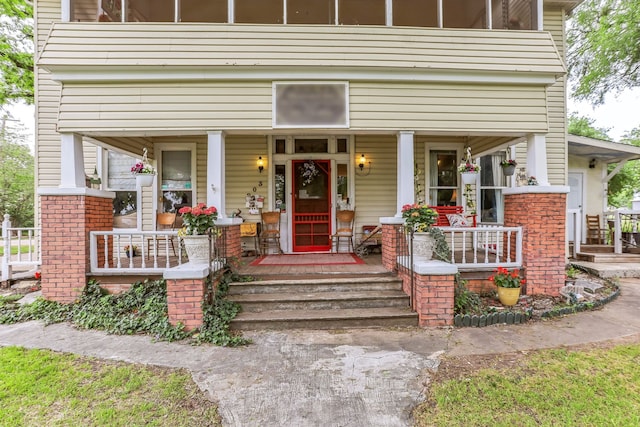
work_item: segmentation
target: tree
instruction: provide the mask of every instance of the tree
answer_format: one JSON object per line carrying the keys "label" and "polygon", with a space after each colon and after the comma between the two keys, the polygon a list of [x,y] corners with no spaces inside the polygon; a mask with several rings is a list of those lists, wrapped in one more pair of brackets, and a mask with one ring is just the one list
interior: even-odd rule
{"label": "tree", "polygon": [[640,86],[640,3],[636,0],[587,0],[575,9],[568,33],[568,61],[570,76],[577,80],[573,96],[579,99],[584,99],[596,104],[602,104],[605,94]]}
{"label": "tree", "polygon": [[[640,162],[636,161],[632,161],[626,163],[615,176],[612,177],[608,184],[608,205],[614,207],[629,207],[636,191],[640,188]],[[570,134],[605,140],[611,140],[607,133],[608,129],[594,127],[594,119],[571,113],[568,119],[568,131]],[[640,127],[626,134],[621,142],[640,146]],[[615,167],[615,165],[609,165],[608,171],[611,172]]]}
{"label": "tree", "polygon": [[10,214],[13,227],[32,227],[34,222],[34,159],[26,142],[26,137],[22,129],[15,129],[8,124],[6,116],[0,120],[0,169],[0,215]]}
{"label": "tree", "polygon": [[0,107],[15,101],[22,100],[30,104],[34,101],[34,78],[33,73],[34,65],[33,24],[33,6],[30,1],[22,0],[0,0]]}
{"label": "tree", "polygon": [[575,113],[570,113],[568,119],[568,133],[575,135],[588,137],[597,139],[610,141],[611,139],[607,134],[610,129],[604,128],[598,128],[594,126],[594,119],[583,116],[579,116]]}

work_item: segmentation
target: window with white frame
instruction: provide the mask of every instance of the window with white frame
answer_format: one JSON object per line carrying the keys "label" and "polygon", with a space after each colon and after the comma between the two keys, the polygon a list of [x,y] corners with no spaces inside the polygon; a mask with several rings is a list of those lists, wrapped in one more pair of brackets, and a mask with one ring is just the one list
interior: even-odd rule
{"label": "window with white frame", "polygon": [[127,155],[111,151],[109,151],[107,157],[107,190],[114,192],[116,196],[113,200],[113,227],[120,229],[138,229],[138,195],[135,178],[131,173],[131,168],[136,162],[135,158]]}
{"label": "window with white frame", "polygon": [[458,174],[457,170],[458,160],[458,152],[455,150],[429,150],[429,199],[428,204],[434,206],[453,206],[457,205],[458,196],[457,192],[458,188]]}
{"label": "window with white frame", "polygon": [[507,185],[507,178],[502,171],[501,162],[506,159],[506,154],[503,152],[481,157],[479,161],[481,167],[480,176],[480,191],[478,203],[479,207],[480,221],[487,223],[504,223],[504,205],[503,190]]}

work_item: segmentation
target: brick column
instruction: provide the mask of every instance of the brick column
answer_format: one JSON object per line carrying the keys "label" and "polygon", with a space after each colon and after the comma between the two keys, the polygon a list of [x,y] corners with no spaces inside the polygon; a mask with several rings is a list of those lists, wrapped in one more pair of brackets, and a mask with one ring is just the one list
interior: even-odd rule
{"label": "brick column", "polygon": [[414,303],[415,309],[419,316],[419,326],[423,327],[442,326],[453,325],[454,315],[454,299],[455,275],[459,269],[454,265],[440,261],[432,260],[432,261],[421,263],[416,263],[414,270],[414,275],[415,297]]}
{"label": "brick column", "polygon": [[559,295],[560,288],[564,286],[564,274],[566,259],[566,198],[569,187],[539,186],[529,186],[505,189],[505,226],[523,226],[523,261],[524,277],[526,281],[526,294],[531,295],[541,294],[555,296]]}
{"label": "brick column", "polygon": [[180,323],[184,325],[186,330],[193,330],[203,325],[203,315],[202,304],[206,295],[207,279],[209,272],[209,268],[205,265],[192,265],[188,263],[165,271],[164,276],[167,287],[167,301],[169,322],[173,325]]}
{"label": "brick column", "polygon": [[216,225],[220,227],[222,237],[221,241],[224,242],[225,247],[220,249],[222,256],[225,257],[230,265],[237,265],[242,255],[242,248],[240,226],[242,220],[238,218],[224,218],[216,221]]}
{"label": "brick column", "polygon": [[402,225],[405,221],[401,218],[395,217],[381,217],[380,221],[382,225],[382,240],[381,244],[382,258],[382,263],[383,267],[390,271],[395,271],[398,253],[398,240],[397,229],[398,225]]}
{"label": "brick column", "polygon": [[[80,296],[87,282],[87,275],[90,271],[89,231],[111,231],[113,224],[113,201],[114,193],[82,188],[75,189],[40,189],[41,222],[42,280],[41,278],[42,294],[45,299],[66,303],[72,303]],[[99,263],[104,263],[104,247],[99,249]]]}

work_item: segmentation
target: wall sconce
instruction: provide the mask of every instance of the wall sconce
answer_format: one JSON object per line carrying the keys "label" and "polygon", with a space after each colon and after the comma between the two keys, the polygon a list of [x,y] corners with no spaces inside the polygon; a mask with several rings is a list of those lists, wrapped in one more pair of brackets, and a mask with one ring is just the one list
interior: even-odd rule
{"label": "wall sconce", "polygon": [[264,169],[264,162],[261,156],[260,155],[257,162],[259,173],[262,173]]}
{"label": "wall sconce", "polygon": [[598,161],[594,158],[590,160],[589,164],[589,168],[593,169],[594,168],[596,167],[597,162]]}
{"label": "wall sconce", "polygon": [[[364,176],[369,175],[371,168],[371,161],[367,162],[364,154],[361,154],[361,155],[358,162],[359,175],[360,175]],[[369,165],[368,166],[365,173],[365,165]],[[355,171],[358,172],[358,170]]]}

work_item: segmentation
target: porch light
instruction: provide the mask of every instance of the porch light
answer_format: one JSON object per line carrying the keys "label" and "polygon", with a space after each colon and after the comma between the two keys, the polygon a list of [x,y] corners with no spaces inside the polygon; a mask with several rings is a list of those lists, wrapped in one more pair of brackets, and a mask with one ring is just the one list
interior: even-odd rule
{"label": "porch light", "polygon": [[[367,176],[370,172],[371,166],[371,161],[367,162],[366,158],[364,154],[361,154],[360,158],[359,159],[358,167],[361,175]],[[365,164],[369,164],[366,172],[364,171],[365,165]]]}
{"label": "porch light", "polygon": [[259,156],[257,162],[259,173],[262,173],[264,169],[264,162],[261,156]]}

